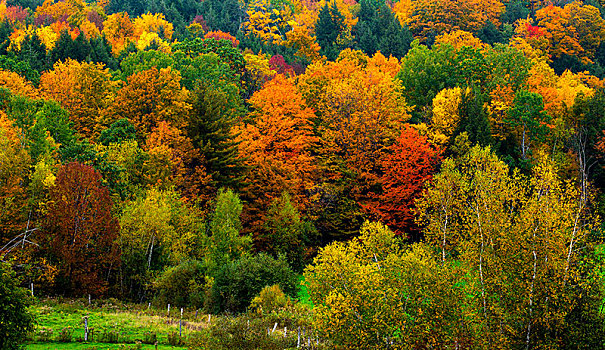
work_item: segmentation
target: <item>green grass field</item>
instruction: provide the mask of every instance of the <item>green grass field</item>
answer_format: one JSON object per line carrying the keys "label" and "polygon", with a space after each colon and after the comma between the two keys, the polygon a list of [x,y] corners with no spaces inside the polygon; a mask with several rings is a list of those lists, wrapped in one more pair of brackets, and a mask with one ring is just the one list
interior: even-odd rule
{"label": "green grass field", "polygon": [[[155,342],[158,350],[175,349],[185,349],[184,344],[186,340],[192,333],[204,330],[208,327],[208,314],[196,314],[195,310],[184,310],[181,327],[182,334],[179,338],[180,309],[172,308],[168,316],[166,308],[158,309],[147,305],[123,303],[114,299],[93,301],[92,306],[85,300],[42,299],[30,308],[36,322],[35,330],[26,346],[26,350],[93,350],[116,349],[128,350],[147,349],[156,349]],[[298,298],[301,303],[313,306],[305,286],[301,285]],[[88,341],[84,342],[84,317],[88,318],[89,336]],[[303,282],[305,278],[301,275],[298,281]]]}
{"label": "green grass field", "polygon": [[[36,327],[32,339],[26,348],[29,350],[64,349],[100,350],[105,349],[155,349],[153,344],[156,340],[158,344],[157,349],[184,349],[184,347],[170,346],[170,344],[177,344],[178,340],[184,341],[191,333],[206,328],[206,315],[201,315],[196,319],[194,310],[186,310],[183,315],[182,328],[182,337],[179,337],[179,328],[180,310],[173,309],[168,317],[166,310],[148,309],[141,305],[127,305],[107,303],[90,306],[81,301],[60,302],[50,299],[38,302],[31,310],[36,320]],[[84,343],[84,317],[88,317],[89,337],[89,342]],[[169,335],[173,338],[173,342],[169,342]]]}
{"label": "green grass field", "polygon": [[[130,347],[132,349],[155,350],[157,348],[153,345],[142,344],[140,348],[134,345],[116,344],[88,343],[87,344],[81,343],[46,343],[42,344],[38,343],[33,343],[26,346],[26,350],[95,350],[118,349],[126,350]],[[186,348],[162,345],[158,345],[157,350],[184,349]]]}

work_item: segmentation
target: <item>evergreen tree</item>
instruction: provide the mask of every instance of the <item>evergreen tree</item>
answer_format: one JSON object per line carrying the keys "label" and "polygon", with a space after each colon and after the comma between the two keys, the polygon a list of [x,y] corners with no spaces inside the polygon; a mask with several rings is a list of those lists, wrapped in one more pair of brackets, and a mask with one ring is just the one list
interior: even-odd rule
{"label": "evergreen tree", "polygon": [[96,63],[104,63],[106,67],[113,70],[117,70],[119,68],[119,64],[113,55],[111,51],[111,45],[104,36],[101,37],[91,38],[89,43],[90,45],[90,51],[87,60]]}
{"label": "evergreen tree", "polygon": [[[459,107],[459,112],[461,119],[456,135],[466,132],[472,145],[479,145],[483,147],[494,144],[491,134],[491,128],[487,112],[484,106],[487,97],[475,89],[474,90],[462,96],[462,100]],[[456,139],[453,136],[451,140]]]}
{"label": "evergreen tree", "polygon": [[318,42],[321,48],[320,53],[325,56],[330,60],[335,60],[339,53],[340,49],[337,43],[337,39],[346,28],[343,15],[339,11],[334,1],[331,7],[326,3],[320,11],[318,20],[315,27],[315,31]]}
{"label": "evergreen tree", "polygon": [[211,30],[218,30],[229,33],[235,36],[239,30],[245,14],[238,0],[207,0],[202,2],[200,12],[203,16]]}
{"label": "evergreen tree", "polygon": [[354,29],[356,44],[357,48],[369,55],[374,55],[378,50],[386,56],[392,55],[399,58],[403,57],[408,51],[413,38],[408,28],[402,26],[391,10],[383,1],[371,0],[362,0],[360,3],[360,11],[358,17],[358,22]]}
{"label": "evergreen tree", "polygon": [[13,28],[9,21],[4,21],[0,22],[0,55],[6,55],[8,52],[8,48],[10,44],[10,37],[13,31]]}
{"label": "evergreen tree", "polygon": [[17,53],[15,57],[17,61],[23,61],[28,63],[32,69],[38,72],[44,71],[50,68],[51,66],[47,56],[45,47],[44,46],[37,35],[35,33],[26,37],[21,45],[21,50]]}
{"label": "evergreen tree", "polygon": [[233,117],[228,114],[226,110],[228,99],[225,92],[205,86],[199,86],[195,92],[195,99],[189,125],[189,134],[195,145],[205,158],[207,172],[212,176],[212,180],[215,186],[239,189],[243,186],[244,168],[242,161],[238,156],[238,148],[232,130],[234,123]]}
{"label": "evergreen tree", "polygon": [[74,41],[68,31],[63,31],[60,36],[54,47],[50,53],[50,59],[53,64],[58,61],[64,61],[69,58],[82,62],[91,56],[92,48],[90,44],[82,32]]}

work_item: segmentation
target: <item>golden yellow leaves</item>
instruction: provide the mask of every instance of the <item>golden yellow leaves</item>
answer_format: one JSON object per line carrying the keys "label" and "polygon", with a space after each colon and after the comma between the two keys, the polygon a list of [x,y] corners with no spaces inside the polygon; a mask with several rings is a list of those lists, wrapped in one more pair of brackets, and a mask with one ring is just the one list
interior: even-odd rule
{"label": "golden yellow leaves", "polygon": [[100,64],[81,62],[70,59],[64,62],[57,62],[54,66],[52,71],[45,72],[41,77],[40,86],[41,93],[45,98],[55,100],[70,112],[70,117],[79,131],[90,137],[97,134],[105,125],[102,118],[105,109],[109,107],[113,101],[113,97],[117,87],[117,82],[112,81],[110,71]]}
{"label": "golden yellow leaves", "polygon": [[387,59],[379,53],[370,59],[359,51],[343,50],[337,62],[316,63],[308,67],[307,71],[299,80],[299,88],[311,106],[317,110],[320,115],[318,131],[322,139],[322,152],[342,155],[346,164],[360,172],[369,171],[375,164],[385,146],[391,143],[398,137],[402,125],[409,118],[407,106],[401,94],[401,86],[398,80],[394,80],[392,75],[397,69],[396,59]]}
{"label": "golden yellow leaves", "polygon": [[478,49],[487,49],[489,45],[486,44],[469,32],[461,30],[457,30],[449,33],[444,33],[436,37],[435,42],[437,44],[450,44],[457,50],[465,46],[472,47]]}
{"label": "golden yellow leaves", "polygon": [[281,44],[285,37],[285,26],[289,22],[293,20],[292,12],[289,7],[283,5],[281,9],[271,8],[269,0],[255,0],[248,5],[248,21],[243,24],[244,31],[254,35],[269,43]]}
{"label": "golden yellow leaves", "polygon": [[38,91],[31,84],[18,74],[13,72],[0,69],[0,87],[4,87],[10,89],[13,94],[21,95],[32,98],[38,98]]}
{"label": "golden yellow leaves", "polygon": [[411,5],[407,4],[402,4],[398,10],[402,13],[401,18],[410,25],[412,31],[423,37],[432,31],[439,33],[445,33],[457,30],[462,30],[470,32],[476,32],[481,28],[489,21],[498,26],[500,14],[504,12],[504,6],[502,2],[498,0],[465,0],[461,1],[455,0],[412,0]]}
{"label": "golden yellow leaves", "polygon": [[439,92],[433,100],[433,107],[430,127],[423,123],[417,126],[421,134],[425,134],[432,144],[442,146],[447,145],[451,137],[454,133],[460,121],[459,107],[464,93],[469,93],[469,91],[464,91],[458,87],[450,89],[445,89]]}

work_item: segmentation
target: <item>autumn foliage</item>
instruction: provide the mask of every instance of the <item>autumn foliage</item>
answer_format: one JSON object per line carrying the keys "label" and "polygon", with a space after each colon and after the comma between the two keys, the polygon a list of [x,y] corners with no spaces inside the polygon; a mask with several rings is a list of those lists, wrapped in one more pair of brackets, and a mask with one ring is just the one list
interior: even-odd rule
{"label": "autumn foliage", "polygon": [[119,228],[117,220],[112,215],[112,201],[109,195],[109,190],[101,184],[101,176],[93,167],[73,162],[68,164],[61,168],[57,175],[56,186],[51,193],[52,204],[49,209],[49,213],[44,240],[49,246],[49,250],[60,269],[60,277],[57,283],[68,291],[95,294],[103,294],[108,286],[108,277],[111,270],[115,270],[119,255],[115,242]]}
{"label": "autumn foliage", "polygon": [[366,206],[366,210],[376,215],[378,220],[384,223],[396,234],[404,236],[408,235],[414,240],[419,239],[419,229],[415,222],[415,201],[421,197],[426,186],[431,180],[441,159],[441,150],[428,142],[427,138],[422,136],[414,128],[406,127],[393,145],[389,147],[390,154],[381,161],[383,175],[378,180],[382,187],[382,193],[375,194],[372,201]]}

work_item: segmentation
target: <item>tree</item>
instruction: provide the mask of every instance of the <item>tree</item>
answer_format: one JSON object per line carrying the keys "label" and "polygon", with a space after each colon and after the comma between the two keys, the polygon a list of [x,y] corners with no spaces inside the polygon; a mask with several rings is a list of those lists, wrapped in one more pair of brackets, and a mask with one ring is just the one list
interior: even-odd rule
{"label": "tree", "polygon": [[236,0],[228,0],[224,1],[218,0],[210,0],[202,2],[200,11],[210,28],[214,30],[220,30],[231,34],[236,35],[241,26],[245,14],[241,4]]}
{"label": "tree", "polygon": [[209,261],[211,274],[214,274],[226,264],[244,255],[250,249],[251,237],[244,235],[240,235],[242,228],[240,217],[243,206],[238,196],[230,189],[226,190],[220,189],[217,196],[212,216],[208,225],[208,231],[210,242],[208,255],[206,257]]}
{"label": "tree", "polygon": [[553,6],[552,4],[541,9],[536,12],[536,18],[538,27],[544,30],[544,36],[531,42],[538,45],[540,39],[547,41],[544,49],[553,56],[560,57],[563,55],[576,56],[585,62],[591,62],[595,57],[596,52],[601,42],[605,41],[605,21],[596,7],[589,5],[583,5],[581,2],[575,1],[562,7]]}
{"label": "tree", "polygon": [[335,2],[330,7],[327,2],[320,11],[318,19],[315,25],[315,32],[319,46],[321,47],[320,54],[325,55],[330,60],[335,60],[341,47],[338,45],[337,41],[342,34],[346,32],[345,18],[338,9]]}
{"label": "tree", "polygon": [[397,78],[405,88],[402,93],[410,106],[414,106],[412,113],[415,119],[420,120],[427,115],[431,104],[436,95],[445,88],[452,88],[456,86],[454,69],[455,63],[455,49],[449,45],[435,45],[430,49],[424,45],[420,45],[418,41],[414,41],[411,45],[411,49],[401,62],[401,71],[398,73]]}
{"label": "tree", "polygon": [[191,108],[188,98],[188,91],[180,86],[181,77],[178,71],[174,71],[170,68],[158,69],[154,68],[136,73],[130,76],[126,85],[116,93],[115,101],[106,109],[106,119],[110,122],[125,118],[137,129],[138,140],[145,140],[158,125],[162,121],[168,122],[173,127],[180,129],[186,127],[186,118]]}
{"label": "tree", "polygon": [[368,0],[360,1],[360,9],[357,23],[353,29],[357,48],[361,50],[368,55],[373,55],[378,51],[387,56],[391,55],[398,58],[402,58],[407,52],[413,39],[411,34],[407,28],[402,26],[386,3],[380,1]]}
{"label": "tree", "polygon": [[523,160],[527,159],[530,149],[531,143],[543,141],[548,129],[547,124],[551,119],[544,111],[544,105],[541,95],[523,90],[521,90],[515,97],[513,108],[509,112],[509,117],[508,121],[512,127],[520,129],[521,153]]}
{"label": "tree", "polygon": [[298,291],[297,275],[290,268],[286,260],[282,257],[275,259],[263,253],[254,256],[246,255],[236,260],[227,262],[223,265],[219,266],[220,269],[216,275],[212,289],[212,304],[214,313],[229,312],[243,312],[250,304],[254,297],[258,295],[264,287],[278,284],[285,293],[292,297],[296,296]]}
{"label": "tree", "polygon": [[314,160],[311,154],[311,149],[317,140],[313,134],[311,122],[314,115],[312,110],[308,108],[301,95],[291,81],[281,75],[266,83],[263,89],[255,93],[249,101],[254,109],[250,116],[250,122],[237,128],[240,156],[245,159],[245,165],[251,168],[247,178],[250,184],[245,193],[250,205],[246,207],[253,228],[261,228],[263,220],[262,216],[272,199],[278,197],[286,190],[290,192],[295,202],[304,207],[304,191],[310,187],[315,168]]}
{"label": "tree", "polygon": [[467,0],[463,1],[449,0],[417,0],[412,2],[413,6],[409,24],[412,31],[415,35],[419,35],[425,40],[431,35],[436,35],[453,31],[458,29],[475,33],[486,24],[488,20],[494,24],[499,26],[499,17],[504,11],[504,6],[502,2],[498,0],[480,1],[482,0]]}
{"label": "tree", "polygon": [[105,68],[103,64],[81,63],[71,59],[64,62],[59,62],[55,64],[52,71],[45,72],[41,77],[40,89],[44,97],[58,101],[64,108],[70,112],[70,118],[74,123],[75,129],[88,137],[97,136],[103,128],[109,125],[103,118],[104,110],[112,105],[115,92],[118,84],[112,80],[109,70]]}
{"label": "tree", "polygon": [[7,117],[4,112],[0,111],[0,228],[2,232],[0,236],[2,246],[19,233],[26,227],[25,223],[26,213],[26,188],[24,184],[28,176],[31,163],[30,156],[24,148],[24,143],[20,136],[21,130],[17,127]]}
{"label": "tree", "polygon": [[85,293],[100,295],[105,293],[111,273],[116,269],[120,258],[115,241],[118,233],[118,222],[112,215],[112,203],[108,189],[101,184],[101,175],[92,167],[74,162],[61,166],[56,179],[56,187],[52,189],[50,196],[52,200],[44,226],[43,235],[44,248],[53,260],[57,262],[60,276],[57,282],[57,290],[74,295]]}
{"label": "tree", "polygon": [[366,222],[361,228],[359,237],[346,242],[334,242],[321,250],[311,266],[305,272],[305,282],[314,305],[313,325],[337,345],[345,349],[370,349],[387,348],[394,345],[403,348],[430,346],[440,347],[448,344],[461,347],[475,345],[479,335],[475,329],[475,313],[467,308],[469,300],[464,293],[472,291],[472,283],[465,281],[463,269],[437,263],[431,253],[431,247],[421,244],[402,247],[400,238],[382,224]]}
{"label": "tree", "polygon": [[317,235],[317,231],[311,222],[302,220],[298,211],[291,202],[289,194],[285,191],[280,198],[274,199],[267,211],[265,226],[266,233],[264,239],[269,252],[276,256],[283,255],[287,257],[287,260],[294,271],[302,272],[309,254],[313,242]]}
{"label": "tree", "polygon": [[176,265],[197,256],[201,257],[206,244],[205,239],[204,228],[194,209],[186,205],[175,191],[152,188],[124,206],[120,218],[120,235],[119,239],[122,257],[122,286],[127,294],[138,299],[143,299],[146,284],[151,280],[154,271],[160,271],[168,264]]}
{"label": "tree", "polygon": [[188,124],[188,132],[194,144],[203,156],[208,174],[211,176],[214,188],[219,188],[223,187],[238,190],[244,186],[245,167],[238,153],[238,143],[235,132],[236,119],[230,112],[228,95],[224,91],[213,89],[201,83],[194,92],[195,99],[193,104],[190,118]]}
{"label": "tree", "polygon": [[597,298],[600,291],[590,291],[590,273],[596,273],[585,258],[582,250],[592,251],[593,247],[589,233],[597,222],[588,209],[589,195],[573,184],[560,180],[552,163],[543,153],[539,155],[531,177],[523,177],[516,171],[511,174],[507,166],[488,149],[476,146],[459,158],[444,161],[441,173],[435,177],[424,198],[418,205],[428,243],[439,250],[443,264],[454,261],[468,267],[476,277],[475,304],[473,308],[477,314],[483,330],[481,342],[476,345],[489,348],[531,347],[558,342],[566,331],[566,319],[572,316],[578,302],[577,295],[592,295]]}
{"label": "tree", "polygon": [[8,350],[16,350],[21,348],[18,344],[24,342],[26,335],[34,329],[34,319],[27,309],[31,302],[31,300],[27,290],[19,287],[13,271],[9,265],[4,263],[0,263],[0,348]]}
{"label": "tree", "polygon": [[146,140],[145,149],[150,156],[146,165],[149,182],[154,183],[163,188],[173,186],[180,191],[185,198],[203,203],[208,200],[210,196],[206,187],[211,177],[206,173],[203,160],[198,150],[194,148],[190,139],[179,130],[171,126],[166,121],[160,121]]}
{"label": "tree", "polygon": [[392,152],[381,161],[383,173],[378,182],[382,185],[382,192],[373,195],[373,199],[364,207],[370,212],[374,214],[396,234],[408,238],[413,241],[419,241],[421,237],[420,229],[416,226],[414,213],[416,200],[420,198],[426,186],[430,181],[441,159],[441,150],[429,144],[426,137],[420,136],[416,130],[408,126],[402,130],[401,135],[389,149]]}

